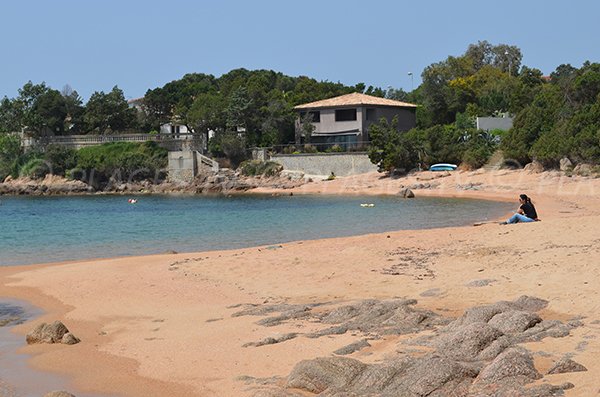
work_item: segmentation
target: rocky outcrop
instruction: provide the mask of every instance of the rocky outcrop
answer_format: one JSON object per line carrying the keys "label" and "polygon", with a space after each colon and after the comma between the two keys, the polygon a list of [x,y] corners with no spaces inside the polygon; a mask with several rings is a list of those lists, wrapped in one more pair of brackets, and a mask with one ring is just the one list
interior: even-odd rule
{"label": "rocky outcrop", "polygon": [[560,160],[560,170],[564,172],[566,171],[570,171],[573,169],[573,165],[571,161],[566,157],[565,157]]}
{"label": "rocky outcrop", "polygon": [[587,371],[587,368],[581,364],[578,363],[567,357],[563,357],[555,363],[552,367],[546,374],[558,374],[576,372],[582,372]]}
{"label": "rocky outcrop", "polygon": [[26,342],[30,344],[47,343],[51,344],[55,343],[74,344],[78,343],[80,340],[70,333],[67,327],[61,321],[56,321],[50,324],[44,323],[39,324],[36,328],[26,335]]}
{"label": "rocky outcrop", "polygon": [[88,193],[94,191],[92,188],[83,182],[75,180],[69,180],[62,177],[52,175],[48,175],[43,179],[39,180],[35,180],[28,178],[16,178],[18,179],[7,178],[0,186],[0,195],[63,195]]}
{"label": "rocky outcrop", "polygon": [[[405,353],[395,356],[389,355],[383,360],[374,364],[364,363],[354,358],[334,356],[302,361],[295,366],[283,386],[260,390],[256,396],[266,397],[301,396],[311,393],[315,395],[331,397],[353,397],[364,396],[443,397],[520,396],[525,397],[558,396],[574,385],[567,383],[557,386],[546,383],[531,385],[543,376],[536,368],[531,353],[519,345],[523,342],[562,335],[579,324],[575,322],[564,324],[555,320],[544,320],[536,313],[549,303],[535,297],[523,296],[515,301],[503,301],[470,309],[462,316],[444,326],[430,328],[425,324],[443,324],[440,320],[412,307],[416,302],[411,300],[379,301],[369,300],[328,310],[320,309],[321,315],[308,317],[327,324],[343,324],[340,329],[350,329],[370,336],[333,353],[348,354],[370,345],[367,340],[375,340],[389,328],[417,333],[421,330],[430,329],[428,333],[402,343],[408,345],[425,347],[416,354]],[[558,371],[586,370],[579,364],[565,358],[555,364]]]}
{"label": "rocky outcrop", "polygon": [[415,197],[414,193],[411,189],[407,188],[403,188],[398,192],[398,196],[399,196],[403,198],[413,198]]}

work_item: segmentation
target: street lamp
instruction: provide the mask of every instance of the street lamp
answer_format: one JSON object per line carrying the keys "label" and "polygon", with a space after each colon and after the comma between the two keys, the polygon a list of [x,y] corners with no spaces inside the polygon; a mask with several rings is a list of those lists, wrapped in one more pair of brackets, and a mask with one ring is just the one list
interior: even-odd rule
{"label": "street lamp", "polygon": [[408,74],[411,78],[411,93],[414,89],[413,78],[413,74],[412,72],[408,72]]}
{"label": "street lamp", "polygon": [[512,64],[510,56],[509,58],[509,53],[507,49],[504,54],[507,57],[509,65],[508,66],[508,70],[509,78],[511,75],[511,68]]}

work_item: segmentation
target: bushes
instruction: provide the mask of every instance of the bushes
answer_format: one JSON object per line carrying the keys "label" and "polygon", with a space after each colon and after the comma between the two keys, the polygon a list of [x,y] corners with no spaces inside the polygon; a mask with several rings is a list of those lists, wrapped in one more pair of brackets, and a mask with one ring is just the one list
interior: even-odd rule
{"label": "bushes", "polygon": [[141,144],[126,142],[117,142],[83,148],[77,153],[78,161],[75,169],[83,174],[76,176],[81,179],[89,179],[85,182],[102,185],[112,177],[117,179],[133,181],[161,177],[161,172],[167,165],[167,150],[158,146],[155,142],[146,142]]}
{"label": "bushes", "polygon": [[16,177],[17,175],[19,160],[22,155],[21,143],[18,136],[0,133],[0,184],[7,176],[11,175]]}
{"label": "bushes", "polygon": [[260,176],[262,175],[270,177],[279,175],[282,170],[283,170],[283,166],[278,163],[271,161],[249,160],[244,162],[240,165],[240,169],[243,175],[250,176]]}

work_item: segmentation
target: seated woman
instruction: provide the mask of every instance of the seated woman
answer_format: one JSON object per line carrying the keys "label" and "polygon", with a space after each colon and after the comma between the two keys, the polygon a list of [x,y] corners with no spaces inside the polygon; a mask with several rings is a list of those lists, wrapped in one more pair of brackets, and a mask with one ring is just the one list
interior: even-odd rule
{"label": "seated woman", "polygon": [[532,202],[530,198],[525,194],[521,194],[519,198],[520,206],[517,212],[510,218],[505,222],[500,223],[503,224],[511,224],[521,222],[533,222],[539,220],[535,207]]}

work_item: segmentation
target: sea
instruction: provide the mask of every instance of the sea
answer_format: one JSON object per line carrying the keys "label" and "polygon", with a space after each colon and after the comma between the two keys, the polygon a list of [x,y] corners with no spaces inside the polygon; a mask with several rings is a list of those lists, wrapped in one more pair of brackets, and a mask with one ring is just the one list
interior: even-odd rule
{"label": "sea", "polygon": [[438,198],[420,197],[408,199],[392,196],[368,196],[282,195],[184,196],[162,195],[135,196],[137,203],[130,203],[129,197],[121,195],[92,195],[86,196],[34,197],[0,197],[0,265],[5,266],[172,252],[191,252],[239,248],[277,244],[293,241],[357,235],[389,231],[423,229],[465,225],[497,218],[508,212],[513,207],[510,203],[460,198]]}

